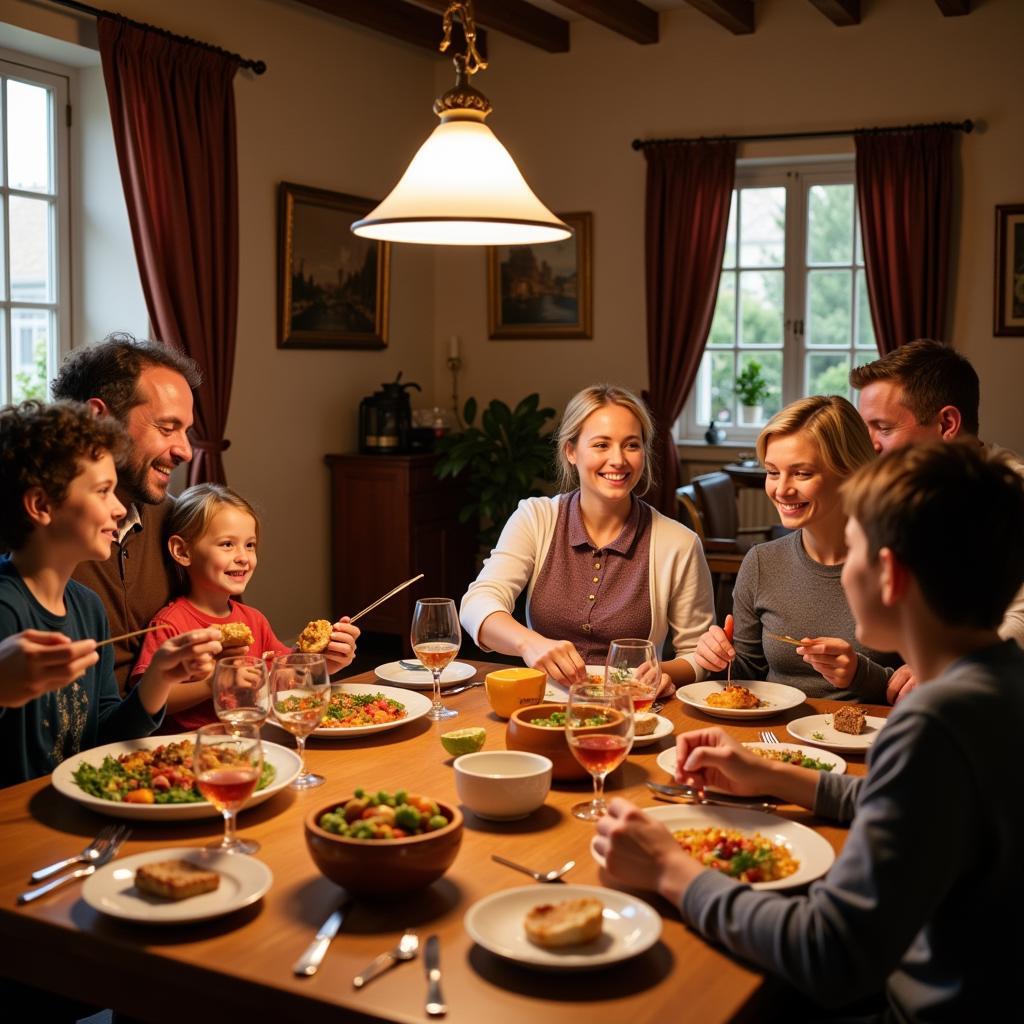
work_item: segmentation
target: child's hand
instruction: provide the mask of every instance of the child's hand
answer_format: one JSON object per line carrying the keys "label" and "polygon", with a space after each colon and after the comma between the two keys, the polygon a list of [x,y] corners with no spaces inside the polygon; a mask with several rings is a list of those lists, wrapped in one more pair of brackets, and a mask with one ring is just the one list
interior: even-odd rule
{"label": "child's hand", "polygon": [[332,674],[350,665],[355,657],[356,649],[356,641],[361,632],[358,626],[351,623],[346,615],[332,625],[331,640],[324,652],[325,659],[327,663],[328,671]]}
{"label": "child's hand", "polygon": [[7,637],[0,644],[0,707],[21,707],[45,693],[70,684],[98,661],[95,639],[87,639],[74,642],[62,634],[29,629]]}
{"label": "child's hand", "polygon": [[167,685],[197,681],[208,677],[214,670],[214,657],[221,653],[220,631],[216,626],[187,632],[171,638],[164,642],[154,655],[151,663],[143,677],[144,682],[152,673],[153,679]]}

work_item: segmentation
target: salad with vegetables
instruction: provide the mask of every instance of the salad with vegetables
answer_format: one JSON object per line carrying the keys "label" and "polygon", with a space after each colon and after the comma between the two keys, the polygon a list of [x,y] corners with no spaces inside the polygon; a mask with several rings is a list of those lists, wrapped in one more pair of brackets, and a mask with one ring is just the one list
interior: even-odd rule
{"label": "salad with vegetables", "polygon": [[320,828],[347,838],[370,840],[394,839],[419,835],[441,829],[451,822],[442,814],[436,802],[425,796],[400,790],[392,794],[382,790],[372,793],[357,787],[352,798],[334,811],[323,814],[319,820]]}

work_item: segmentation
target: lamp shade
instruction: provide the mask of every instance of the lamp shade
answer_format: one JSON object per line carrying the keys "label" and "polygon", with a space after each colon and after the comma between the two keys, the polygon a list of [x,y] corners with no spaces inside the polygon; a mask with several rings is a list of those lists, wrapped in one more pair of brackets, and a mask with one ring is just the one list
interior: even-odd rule
{"label": "lamp shade", "polygon": [[395,188],[371,213],[351,226],[355,234],[376,240],[425,244],[460,245],[508,245],[551,242],[571,237],[572,230],[544,206],[528,186],[508,151],[481,120],[446,119],[440,123],[419,149]]}

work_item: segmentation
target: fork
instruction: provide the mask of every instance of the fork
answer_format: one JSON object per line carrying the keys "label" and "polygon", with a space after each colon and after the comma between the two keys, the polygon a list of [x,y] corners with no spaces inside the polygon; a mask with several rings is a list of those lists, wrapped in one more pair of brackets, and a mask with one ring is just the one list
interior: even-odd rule
{"label": "fork", "polygon": [[33,872],[30,877],[31,882],[40,882],[54,875],[66,867],[79,862],[94,863],[103,855],[109,843],[120,841],[123,834],[127,832],[126,826],[115,826],[111,825],[103,827],[97,835],[79,854],[57,862]]}
{"label": "fork", "polygon": [[769,745],[778,744],[781,742],[775,735],[775,734],[768,730],[764,730],[759,733],[759,737],[762,742]]}
{"label": "fork", "polygon": [[73,880],[87,877],[95,873],[97,869],[115,857],[123,843],[132,833],[126,828],[118,839],[110,841],[103,852],[92,862],[42,885],[22,893],[17,897],[17,904],[23,905],[31,902],[51,892]]}

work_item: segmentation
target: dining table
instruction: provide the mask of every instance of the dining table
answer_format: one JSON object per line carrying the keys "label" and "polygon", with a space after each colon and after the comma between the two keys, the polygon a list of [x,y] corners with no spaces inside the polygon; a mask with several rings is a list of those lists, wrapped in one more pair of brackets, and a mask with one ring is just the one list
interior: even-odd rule
{"label": "dining table", "polygon": [[[151,1022],[260,1021],[426,1021],[423,958],[400,964],[358,991],[351,979],[379,953],[394,946],[406,928],[439,937],[447,1019],[453,1022],[593,1024],[594,1013],[634,1023],[685,1019],[712,1022],[768,1019],[791,994],[779,983],[708,943],[683,923],[675,907],[653,894],[640,894],[662,917],[661,938],[642,955],[592,972],[539,971],[499,957],[475,944],[463,926],[464,914],[476,901],[506,889],[535,884],[538,903],[557,899],[559,886],[535,883],[490,859],[494,853],[542,870],[576,860],[564,882],[616,887],[590,855],[594,826],[573,817],[570,808],[590,792],[588,782],[554,784],[543,806],[522,821],[487,822],[464,808],[464,838],[456,860],[442,878],[420,892],[389,898],[356,897],[316,976],[296,977],[291,968],[345,893],[318,871],[305,845],[304,820],[313,811],[350,796],[356,788],[415,791],[458,805],[452,758],[442,747],[439,734],[458,728],[483,727],[487,749],[504,749],[506,725],[490,708],[482,685],[443,698],[459,717],[438,723],[422,718],[373,735],[309,739],[307,766],[328,780],[316,790],[285,790],[238,815],[239,836],[259,841],[257,857],[271,869],[274,882],[261,901],[220,918],[189,924],[134,923],[108,917],[83,901],[78,881],[24,907],[15,903],[34,869],[77,852],[110,820],[55,791],[48,776],[0,790],[0,901],[1,975]],[[787,742],[786,722],[814,713],[830,713],[840,703],[817,699],[767,718],[721,721],[671,698],[661,712],[680,732],[717,725],[743,740],[756,740],[765,728]],[[207,845],[219,838],[220,817],[170,822],[137,822],[119,857],[156,849]],[[634,750],[607,781],[607,797],[627,797],[645,808],[658,805],[645,781],[670,781],[655,757],[675,743],[675,734]],[[815,829],[840,851],[848,830],[794,806],[779,806],[777,814]],[[850,774],[864,775],[864,755],[844,753]],[[263,737],[287,745],[291,737],[268,724]],[[477,683],[497,665],[471,661]],[[863,705],[870,715],[885,716],[890,709]],[[372,671],[345,682],[376,682]]]}

